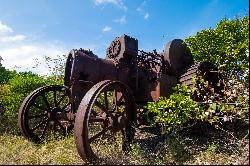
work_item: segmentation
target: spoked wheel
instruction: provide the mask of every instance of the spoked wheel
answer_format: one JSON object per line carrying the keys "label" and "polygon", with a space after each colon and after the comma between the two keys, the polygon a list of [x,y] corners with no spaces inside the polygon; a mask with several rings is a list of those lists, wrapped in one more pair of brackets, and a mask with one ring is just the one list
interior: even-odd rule
{"label": "spoked wheel", "polygon": [[73,127],[70,119],[68,118],[71,113],[72,115],[71,104],[69,100],[69,91],[66,87],[57,85],[53,85],[51,86],[46,86],[39,88],[35,90],[28,96],[26,98],[23,102],[20,108],[18,116],[18,121],[19,127],[24,135],[35,142],[40,142],[44,138],[52,134],[61,135],[66,135],[70,128],[73,129]]}
{"label": "spoked wheel", "polygon": [[76,140],[76,146],[79,154],[83,160],[91,161],[91,162],[99,160],[107,159],[115,155],[119,155],[120,154],[129,147],[129,143],[133,140],[135,131],[136,113],[134,98],[129,89],[126,85],[118,81],[105,80],[105,81],[100,82],[91,88],[86,94],[82,100],[77,112],[75,121],[74,132]]}

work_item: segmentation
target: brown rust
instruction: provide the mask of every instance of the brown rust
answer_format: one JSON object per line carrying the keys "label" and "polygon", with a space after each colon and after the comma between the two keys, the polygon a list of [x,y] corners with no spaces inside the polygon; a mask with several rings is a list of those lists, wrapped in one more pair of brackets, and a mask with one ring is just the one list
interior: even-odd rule
{"label": "brown rust", "polygon": [[77,108],[86,92],[95,84],[103,80],[118,80],[123,82],[130,87],[135,97],[135,101],[139,103],[145,103],[149,101],[157,101],[160,96],[169,96],[172,91],[172,87],[178,83],[179,76],[184,72],[185,68],[193,64],[193,60],[190,51],[181,39],[175,39],[167,44],[163,53],[157,53],[156,49],[151,52],[146,52],[142,50],[138,50],[138,40],[126,35],[122,35],[124,36],[118,37],[113,41],[112,41],[106,52],[106,58],[104,59],[99,58],[90,51],[81,49],[79,50],[72,50],[69,54],[65,71],[65,85],[68,85],[71,90],[71,95],[75,102],[75,108]]}

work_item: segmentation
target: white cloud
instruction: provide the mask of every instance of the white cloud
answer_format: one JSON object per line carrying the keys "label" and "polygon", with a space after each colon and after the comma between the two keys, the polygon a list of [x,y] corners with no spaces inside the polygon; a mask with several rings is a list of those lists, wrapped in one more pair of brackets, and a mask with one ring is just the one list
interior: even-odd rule
{"label": "white cloud", "polygon": [[0,42],[16,42],[24,40],[26,37],[27,36],[21,35],[16,35],[14,36],[4,36],[0,37]]}
{"label": "white cloud", "polygon": [[12,33],[13,32],[12,28],[11,28],[4,24],[0,21],[0,35],[4,35],[8,33]]}
{"label": "white cloud", "polygon": [[[0,56],[4,60],[0,63],[6,68],[12,70],[14,69],[18,71],[31,71],[38,74],[42,75],[46,75],[50,74],[49,68],[45,63],[45,56],[49,57],[53,59],[58,58],[58,56],[67,55],[71,49],[75,48],[79,48],[90,49],[95,54],[101,57],[105,57],[106,45],[98,44],[99,45],[88,43],[75,43],[64,45],[66,44],[62,42],[57,40],[42,40],[42,37],[32,35],[32,36],[27,35],[27,36],[19,34],[14,33],[15,29],[10,28],[9,26],[1,24],[2,27],[6,27],[3,29],[10,29],[5,31],[5,35],[0,35]],[[110,32],[111,28],[107,26],[102,30]],[[35,67],[38,61],[39,65]]]}
{"label": "white cloud", "polygon": [[127,16],[122,16],[121,18],[113,20],[116,22],[121,24],[125,24],[127,22],[126,17]]}
{"label": "white cloud", "polygon": [[94,0],[95,5],[109,4],[107,3],[109,3],[114,5],[124,10],[127,10],[127,8],[124,4],[122,0]]}
{"label": "white cloud", "polygon": [[16,42],[24,40],[26,37],[26,36],[18,34],[19,35],[13,35],[13,31],[14,32],[12,28],[4,24],[0,21],[0,45],[1,43],[10,42]]}
{"label": "white cloud", "polygon": [[148,19],[150,15],[149,14],[149,13],[144,10],[142,6],[143,6],[147,3],[146,2],[145,0],[136,10],[139,14],[143,15],[143,17],[146,21]]}
{"label": "white cloud", "polygon": [[108,26],[105,26],[102,30],[102,32],[107,32],[112,30],[112,28]]}
{"label": "white cloud", "polygon": [[142,10],[142,8],[138,7],[136,10],[136,11],[141,12]]}
{"label": "white cloud", "polygon": [[[0,56],[4,59],[0,63],[6,68],[12,70],[14,69],[18,71],[31,71],[38,74],[43,75],[50,74],[49,68],[45,64],[45,55],[53,59],[58,58],[58,56],[67,55],[72,48],[80,48],[89,49],[95,53],[100,53],[100,49],[99,45],[89,44],[74,44],[74,46],[69,46],[68,43],[66,47],[64,43],[57,40],[49,41],[41,41],[41,39],[36,36],[31,37],[17,34],[9,34],[5,33],[5,35],[0,35]],[[10,33],[15,33],[11,28],[6,25],[7,29],[11,29],[12,30],[4,31]],[[40,64],[36,68],[37,61]],[[110,26],[104,30],[109,30]],[[96,54],[99,55],[101,54]]]}
{"label": "white cloud", "polygon": [[54,58],[58,55],[63,55],[65,49],[61,48],[58,44],[51,44],[52,42],[49,44],[45,43],[37,42],[26,40],[28,38],[24,35],[18,34],[13,34],[14,32],[12,28],[4,24],[0,21],[0,56],[4,60],[0,63],[5,67],[9,69],[15,69],[18,71],[32,71],[41,75],[48,74],[49,70],[44,66],[40,66],[37,68],[33,68],[35,64],[35,59],[37,59],[42,62],[43,60],[43,56],[45,55]]}
{"label": "white cloud", "polygon": [[149,17],[149,13],[147,13],[144,15],[144,19],[147,20]]}
{"label": "white cloud", "polygon": [[42,75],[48,74],[50,72],[49,71],[45,66],[41,65],[37,68],[34,69],[35,63],[35,59],[36,59],[40,62],[44,61],[43,57],[44,55],[48,56],[52,58],[56,58],[57,55],[61,55],[65,54],[65,50],[64,49],[57,46],[42,44],[32,44],[24,45],[26,44],[21,44],[19,45],[15,45],[11,47],[7,48],[0,48],[0,55],[3,59],[2,65],[7,68],[12,69],[16,69],[19,71],[32,71]]}

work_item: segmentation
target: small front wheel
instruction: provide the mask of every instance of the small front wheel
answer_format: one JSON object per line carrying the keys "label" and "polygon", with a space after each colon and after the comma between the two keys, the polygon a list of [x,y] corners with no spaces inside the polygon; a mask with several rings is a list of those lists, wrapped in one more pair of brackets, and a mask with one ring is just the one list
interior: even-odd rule
{"label": "small front wheel", "polygon": [[28,138],[34,141],[34,142],[38,142],[46,136],[57,133],[64,135],[71,129],[73,129],[73,125],[67,117],[67,114],[71,112],[71,104],[69,98],[69,92],[67,88],[63,86],[57,85],[53,85],[49,86],[45,86],[37,89],[30,93],[30,95],[26,97],[21,106],[19,110],[18,119],[18,123],[22,133]]}

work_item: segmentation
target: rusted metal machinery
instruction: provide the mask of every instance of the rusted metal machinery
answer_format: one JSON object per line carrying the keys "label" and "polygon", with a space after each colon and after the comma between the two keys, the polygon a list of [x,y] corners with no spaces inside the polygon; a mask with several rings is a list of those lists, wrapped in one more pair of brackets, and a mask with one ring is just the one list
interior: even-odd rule
{"label": "rusted metal machinery", "polygon": [[[179,83],[194,86],[191,80],[192,77],[202,73],[203,77],[214,87],[219,80],[216,67],[212,64],[208,62],[194,63],[191,53],[187,46],[180,39],[176,39],[168,43],[162,53],[152,52],[146,52],[138,49],[138,43],[137,39],[124,35],[115,39],[106,50],[106,59],[99,58],[89,50],[80,49],[70,51],[66,64],[64,82],[64,86],[57,85],[41,87],[32,92],[24,101],[19,112],[19,125],[23,134],[34,141],[39,142],[46,136],[55,133],[67,134],[68,130],[74,129],[77,150],[82,158],[92,161],[105,155],[112,156],[117,149],[126,149],[128,144],[133,140],[137,118],[141,111],[148,101],[157,101],[161,95],[167,97],[172,93],[172,87]],[[121,140],[119,145],[115,144],[114,138]]]}

